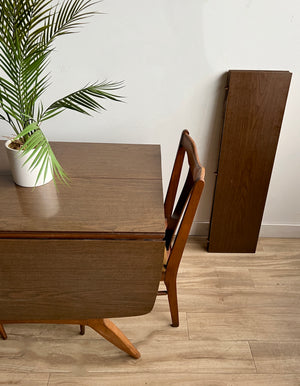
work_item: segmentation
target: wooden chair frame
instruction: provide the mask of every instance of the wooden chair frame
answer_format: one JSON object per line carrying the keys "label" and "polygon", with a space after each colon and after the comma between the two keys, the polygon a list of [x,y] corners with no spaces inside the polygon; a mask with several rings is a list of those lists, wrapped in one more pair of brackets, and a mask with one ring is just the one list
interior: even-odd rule
{"label": "wooden chair frame", "polygon": [[[188,133],[185,129],[182,133],[165,201],[164,205],[166,222],[166,231],[165,235],[166,249],[166,256],[163,273],[161,279],[165,283],[166,291],[159,291],[158,295],[168,294],[168,298],[172,321],[172,326],[175,327],[179,326],[179,320],[176,279],[180,263],[190,230],[204,186],[205,169],[201,165],[199,160],[195,143]],[[184,185],[174,210],[175,201],[183,165],[185,154],[187,154],[189,169]],[[178,231],[173,242],[172,241],[178,227]]]}
{"label": "wooden chair frame", "polygon": [[2,324],[0,324],[0,336],[3,337],[1,338],[5,340],[7,339],[7,335],[4,328]]}

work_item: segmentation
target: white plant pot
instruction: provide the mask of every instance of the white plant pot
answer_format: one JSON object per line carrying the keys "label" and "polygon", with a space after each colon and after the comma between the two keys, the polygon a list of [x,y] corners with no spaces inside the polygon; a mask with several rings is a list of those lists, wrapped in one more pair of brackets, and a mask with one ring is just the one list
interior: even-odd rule
{"label": "white plant pot", "polygon": [[47,169],[46,177],[44,180],[44,170],[41,174],[37,182],[36,180],[40,170],[40,168],[43,162],[44,158],[41,161],[33,170],[29,169],[33,159],[24,165],[24,162],[29,158],[33,151],[32,150],[24,156],[20,156],[20,151],[12,149],[8,146],[11,140],[7,140],[5,144],[6,149],[10,166],[13,179],[16,184],[25,187],[31,187],[40,186],[46,184],[52,180],[53,178],[51,171],[51,165],[49,162]]}

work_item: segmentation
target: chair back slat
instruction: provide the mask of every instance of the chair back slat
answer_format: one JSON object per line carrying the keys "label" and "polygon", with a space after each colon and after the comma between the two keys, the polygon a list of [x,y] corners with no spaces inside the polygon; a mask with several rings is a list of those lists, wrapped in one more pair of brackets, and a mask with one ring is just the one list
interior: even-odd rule
{"label": "chair back slat", "polygon": [[172,215],[174,205],[177,191],[181,173],[183,163],[185,154],[184,148],[182,148],[179,144],[179,147],[176,156],[171,177],[169,184],[167,193],[164,205],[165,215],[167,222],[169,222]]}
{"label": "chair back slat", "polygon": [[[176,274],[178,269],[181,258],[190,230],[202,192],[204,185],[204,180],[205,170],[200,164],[195,143],[190,136],[188,131],[184,130],[181,137],[168,189],[165,201],[165,215],[167,224],[165,237],[166,247],[167,250],[171,249],[167,266],[169,268]],[[187,154],[189,168],[185,182],[174,210],[175,199],[177,192],[185,154]],[[178,227],[178,231],[172,246],[172,240]]]}
{"label": "chair back slat", "polygon": [[199,159],[195,142],[194,141],[190,136],[188,131],[184,130],[182,134],[181,141],[181,146],[185,149],[186,153],[187,153],[190,170],[192,170],[193,176],[194,181],[201,179],[201,173],[203,173],[204,169],[201,165]]}
{"label": "chair back slat", "polygon": [[183,211],[189,198],[191,190],[193,186],[193,179],[191,171],[189,170],[184,186],[182,190],[179,198],[176,205],[175,209],[168,220],[167,219],[166,238],[165,237],[166,244],[166,248],[169,249],[170,244],[176,229],[177,229],[178,225],[179,222],[182,216]]}
{"label": "chair back slat", "polygon": [[204,180],[198,180],[195,184],[192,190],[189,200],[188,204],[186,206],[177,234],[173,243],[167,264],[166,280],[168,280],[168,276],[176,276],[182,256],[189,234],[191,227],[198,205],[202,192],[204,185]]}
{"label": "chair back slat", "polygon": [[178,221],[179,221],[182,215],[182,213],[187,202],[192,189],[194,184],[192,174],[190,170],[189,171],[187,177],[179,198],[177,202],[177,204],[173,213],[171,217],[171,219],[176,221],[176,226],[178,225]]}

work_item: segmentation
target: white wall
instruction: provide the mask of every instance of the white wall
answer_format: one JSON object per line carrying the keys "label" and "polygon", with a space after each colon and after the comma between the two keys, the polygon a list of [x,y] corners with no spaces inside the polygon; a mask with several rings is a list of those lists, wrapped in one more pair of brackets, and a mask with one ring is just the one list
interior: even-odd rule
{"label": "white wall", "polygon": [[187,127],[198,144],[200,158],[207,171],[207,185],[192,231],[205,234],[210,215],[220,131],[220,115],[224,94],[224,73],[230,69],[266,69],[287,70],[294,72],[263,220],[265,235],[291,235],[300,237],[299,139],[300,127],[299,105],[300,95],[300,0],[151,0],[105,0],[94,8],[105,13],[94,17],[80,33],[57,40],[57,49],[50,64],[53,71],[52,84],[44,98],[44,105],[61,96],[89,82],[106,79],[125,81],[125,87],[120,93],[126,97],[125,103],[105,102],[108,111],[90,118],[74,113],[66,113],[48,122],[44,128],[49,139],[56,140],[143,143],[158,143],[162,145],[164,186],[166,188],[181,130]]}

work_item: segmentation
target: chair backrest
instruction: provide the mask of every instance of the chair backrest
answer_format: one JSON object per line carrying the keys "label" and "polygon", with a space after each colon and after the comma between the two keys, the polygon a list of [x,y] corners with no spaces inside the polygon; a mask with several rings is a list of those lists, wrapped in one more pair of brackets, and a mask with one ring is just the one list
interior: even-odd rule
{"label": "chair backrest", "polygon": [[[181,258],[190,230],[202,192],[204,185],[205,170],[200,164],[195,143],[188,133],[185,129],[182,133],[169,185],[164,205],[166,223],[166,231],[165,236],[166,248],[169,253],[169,258],[166,265],[168,270],[172,270],[172,274],[177,273]],[[175,207],[175,201],[183,165],[185,154],[187,154],[189,168],[184,185]],[[177,234],[172,244],[172,239],[178,227]]]}

